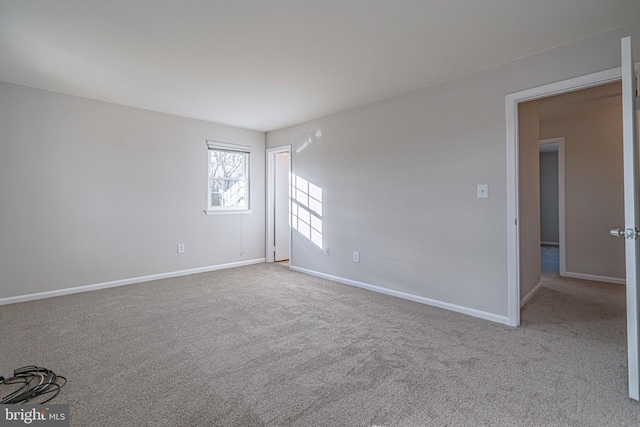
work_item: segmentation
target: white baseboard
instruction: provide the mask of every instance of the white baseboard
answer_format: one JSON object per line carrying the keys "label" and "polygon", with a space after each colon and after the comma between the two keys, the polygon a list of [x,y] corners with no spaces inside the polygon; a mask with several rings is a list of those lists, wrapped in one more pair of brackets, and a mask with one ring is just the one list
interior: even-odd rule
{"label": "white baseboard", "polygon": [[535,294],[542,286],[542,282],[540,282],[521,300],[520,307],[522,308]]}
{"label": "white baseboard", "polygon": [[303,273],[345,284],[388,295],[448,310],[491,321],[502,324],[509,325],[509,321],[508,317],[482,311],[466,307],[440,301],[378,286],[343,278],[295,266],[290,266],[290,269]]}
{"label": "white baseboard", "polygon": [[183,276],[248,265],[262,263],[266,262],[264,257],[257,259],[197,268],[131,278],[95,284],[81,286],[18,296],[4,298],[0,298],[0,305],[4,305],[53,297],[114,287],[163,279]]}
{"label": "white baseboard", "polygon": [[560,275],[565,277],[581,279],[608,283],[621,284],[623,285],[626,284],[626,279],[622,278],[615,278],[611,277],[594,275],[578,273],[569,272],[563,271]]}

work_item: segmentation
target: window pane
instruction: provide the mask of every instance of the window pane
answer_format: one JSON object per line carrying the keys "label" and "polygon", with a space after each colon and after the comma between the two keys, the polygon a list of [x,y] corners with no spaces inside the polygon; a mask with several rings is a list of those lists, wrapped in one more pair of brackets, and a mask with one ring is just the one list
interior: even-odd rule
{"label": "window pane", "polygon": [[222,206],[222,194],[220,193],[211,193],[211,206]]}
{"label": "window pane", "polygon": [[211,207],[247,207],[247,197],[246,184],[245,180],[219,179],[211,179]]}
{"label": "window pane", "polygon": [[248,154],[243,152],[239,152],[220,150],[209,150],[210,156],[210,166],[211,164],[210,176],[217,178],[244,178],[246,173],[246,163]]}

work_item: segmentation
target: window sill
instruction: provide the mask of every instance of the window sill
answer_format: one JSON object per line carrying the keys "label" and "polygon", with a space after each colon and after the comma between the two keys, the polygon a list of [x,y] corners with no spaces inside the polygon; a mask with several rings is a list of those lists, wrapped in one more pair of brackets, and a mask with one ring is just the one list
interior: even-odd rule
{"label": "window sill", "polygon": [[208,216],[216,215],[233,214],[251,214],[252,212],[251,210],[247,209],[232,209],[224,210],[220,209],[222,210],[205,210],[204,213]]}

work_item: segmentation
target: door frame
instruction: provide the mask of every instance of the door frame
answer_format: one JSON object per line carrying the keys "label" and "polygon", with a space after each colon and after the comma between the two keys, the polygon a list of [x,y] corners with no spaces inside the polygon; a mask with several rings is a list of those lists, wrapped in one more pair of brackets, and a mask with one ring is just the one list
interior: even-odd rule
{"label": "door frame", "polygon": [[[266,231],[265,258],[266,262],[274,262],[275,240],[275,235],[274,231],[275,223],[275,154],[285,152],[289,154],[289,172],[291,175],[292,167],[292,158],[291,145],[285,145],[266,149]],[[293,265],[293,252],[291,244],[291,229],[289,226],[289,265]]]}
{"label": "door frame", "polygon": [[520,268],[519,227],[518,221],[519,215],[519,185],[518,164],[519,156],[518,143],[518,104],[560,94],[588,88],[622,80],[621,67],[611,69],[553,83],[506,95],[505,99],[506,107],[506,140],[507,162],[507,247],[508,325],[516,327],[520,325],[520,283],[519,272]]}

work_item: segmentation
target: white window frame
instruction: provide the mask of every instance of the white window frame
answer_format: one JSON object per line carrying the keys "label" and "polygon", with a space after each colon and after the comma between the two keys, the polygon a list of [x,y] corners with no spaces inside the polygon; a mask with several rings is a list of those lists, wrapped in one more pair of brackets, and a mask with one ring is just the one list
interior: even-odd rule
{"label": "white window frame", "polygon": [[[251,213],[250,186],[250,171],[251,147],[247,146],[207,140],[207,209],[204,211],[206,215],[229,214],[242,214]],[[244,176],[246,192],[246,206],[239,207],[235,206],[211,206],[211,179],[210,175],[211,167],[211,150],[221,150],[242,153],[246,155]]]}

